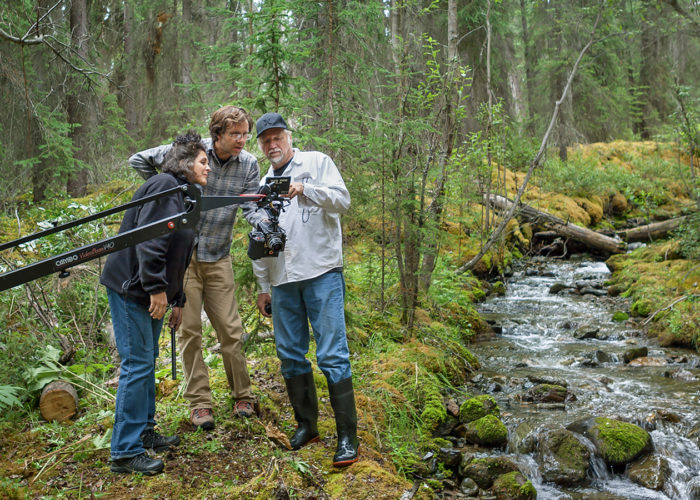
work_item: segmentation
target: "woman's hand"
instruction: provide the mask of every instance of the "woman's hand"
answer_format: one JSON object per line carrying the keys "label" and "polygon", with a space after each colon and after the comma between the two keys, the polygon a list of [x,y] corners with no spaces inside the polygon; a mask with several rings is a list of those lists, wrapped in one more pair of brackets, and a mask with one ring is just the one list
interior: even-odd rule
{"label": "woman's hand", "polygon": [[178,329],[182,321],[182,308],[177,306],[173,307],[169,318],[168,327]]}
{"label": "woman's hand", "polygon": [[153,319],[159,320],[163,318],[167,309],[168,304],[167,300],[167,296],[165,291],[150,295],[150,306],[148,311]]}

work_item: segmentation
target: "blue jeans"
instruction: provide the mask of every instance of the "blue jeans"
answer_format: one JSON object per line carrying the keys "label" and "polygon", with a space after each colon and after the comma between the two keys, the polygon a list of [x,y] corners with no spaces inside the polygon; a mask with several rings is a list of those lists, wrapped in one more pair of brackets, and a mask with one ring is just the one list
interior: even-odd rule
{"label": "blue jeans", "polygon": [[346,334],[344,312],[345,282],[342,272],[330,272],[312,279],[289,283],[272,287],[272,313],[277,354],[281,362],[282,375],[286,378],[291,378],[311,371],[311,364],[306,358],[309,348],[309,321],[316,341],[316,354],[318,365],[331,385],[352,376]]}
{"label": "blue jeans", "polygon": [[140,455],[144,450],[140,437],[145,429],[155,427],[155,363],[158,356],[158,341],[164,320],[153,320],[145,306],[128,300],[108,287],[107,292],[116,342],[121,361],[113,430],[111,442],[111,459],[118,459]]}

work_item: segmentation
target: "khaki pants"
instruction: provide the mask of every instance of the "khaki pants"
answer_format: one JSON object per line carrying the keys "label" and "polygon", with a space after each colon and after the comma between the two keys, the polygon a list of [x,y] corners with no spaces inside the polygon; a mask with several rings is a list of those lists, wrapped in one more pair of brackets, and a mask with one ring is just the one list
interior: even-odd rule
{"label": "khaki pants", "polygon": [[202,350],[202,330],[201,311],[203,307],[215,331],[221,346],[221,354],[228,382],[234,400],[246,400],[251,402],[255,400],[252,390],[242,343],[243,329],[234,292],[235,285],[230,255],[214,263],[199,262],[194,254],[184,277],[186,299],[181,327],[178,333],[178,340],[187,387],[184,396],[190,403],[191,409],[212,408],[212,400],[207,367],[203,359]]}

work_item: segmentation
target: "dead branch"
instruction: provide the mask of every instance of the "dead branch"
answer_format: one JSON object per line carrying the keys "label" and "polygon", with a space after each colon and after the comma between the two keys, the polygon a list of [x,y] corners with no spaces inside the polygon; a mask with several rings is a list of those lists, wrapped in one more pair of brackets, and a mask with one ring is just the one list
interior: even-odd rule
{"label": "dead branch", "polygon": [[530,166],[521,186],[519,188],[512,205],[499,225],[489,238],[485,244],[475,257],[457,269],[457,273],[462,273],[473,268],[500,237],[507,224],[512,218],[533,172],[536,167],[538,166],[545,151],[548,140],[558,116],[560,107],[568,92],[579,65],[584,55],[593,43],[598,24],[601,18],[604,4],[601,1],[600,6],[591,34],[590,38],[579,54],[571,71],[560,98],[555,104],[553,114],[538,151]]}

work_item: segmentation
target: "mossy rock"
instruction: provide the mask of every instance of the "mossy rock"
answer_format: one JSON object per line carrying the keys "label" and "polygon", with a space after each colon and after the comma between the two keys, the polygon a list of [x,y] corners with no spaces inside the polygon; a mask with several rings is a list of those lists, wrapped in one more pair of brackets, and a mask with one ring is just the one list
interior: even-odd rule
{"label": "mossy rock", "polygon": [[577,399],[564,387],[554,384],[544,384],[538,384],[528,390],[523,396],[523,401],[540,402],[561,403]]}
{"label": "mossy rock", "polygon": [[465,454],[459,472],[461,476],[470,478],[476,482],[482,489],[486,489],[490,488],[496,479],[501,475],[513,472],[519,472],[517,465],[510,459],[506,457],[496,457],[474,458]]}
{"label": "mossy rock", "polygon": [[498,500],[531,500],[537,498],[537,492],[531,481],[527,480],[519,471],[514,471],[500,476],[495,480],[493,485],[492,490]]}
{"label": "mossy rock", "polygon": [[543,480],[565,486],[578,484],[586,479],[589,463],[590,453],[587,447],[581,443],[574,433],[565,429],[558,429],[543,437],[539,442],[537,460],[540,465]]}
{"label": "mossy rock", "polygon": [[460,406],[459,416],[460,422],[468,423],[488,415],[500,416],[500,410],[496,401],[491,395],[480,395],[467,400]]}
{"label": "mossy rock", "polygon": [[615,322],[623,322],[628,320],[630,316],[626,313],[622,311],[615,311],[612,316],[612,320]]}
{"label": "mossy rock", "polygon": [[646,317],[653,312],[653,303],[651,299],[647,298],[641,298],[633,303],[630,309],[633,316],[640,317]]}
{"label": "mossy rock", "polygon": [[507,429],[500,419],[490,414],[466,424],[464,424],[464,436],[469,442],[480,445],[495,447],[506,446],[508,438],[508,433]]}
{"label": "mossy rock", "polygon": [[506,293],[506,288],[505,284],[501,281],[496,281],[492,286],[491,292],[496,295],[500,296],[504,296]]}
{"label": "mossy rock", "polygon": [[598,453],[609,466],[620,466],[630,462],[650,451],[654,447],[649,433],[637,425],[608,418],[597,417],[578,421],[569,425],[567,429],[584,435],[592,441]]}
{"label": "mossy rock", "polygon": [[670,473],[670,465],[667,458],[657,455],[649,455],[629,465],[626,474],[632,481],[646,488],[658,491],[663,490],[664,484]]}
{"label": "mossy rock", "polygon": [[432,390],[427,396],[424,408],[421,414],[421,421],[424,429],[431,432],[437,428],[446,418],[447,414],[446,409],[439,391]]}

